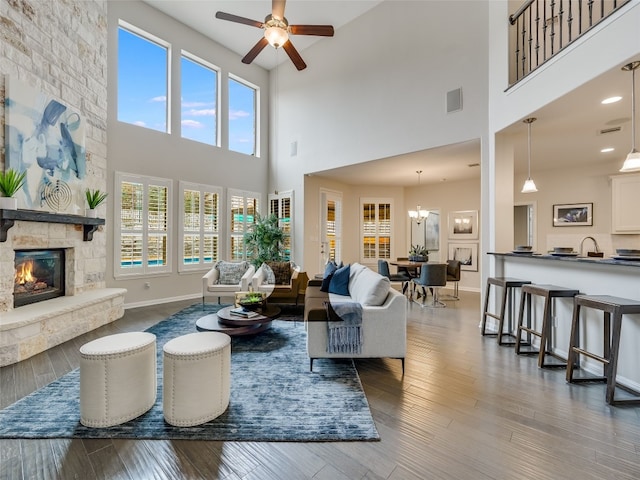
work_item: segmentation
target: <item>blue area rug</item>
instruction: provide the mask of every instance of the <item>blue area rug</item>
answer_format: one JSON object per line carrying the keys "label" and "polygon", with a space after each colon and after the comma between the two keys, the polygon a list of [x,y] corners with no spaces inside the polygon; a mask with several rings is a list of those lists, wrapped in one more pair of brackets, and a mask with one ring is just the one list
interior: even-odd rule
{"label": "blue area rug", "polygon": [[380,440],[359,377],[352,360],[315,359],[313,372],[309,372],[309,359],[306,352],[306,333],[303,322],[276,320],[268,330],[255,336],[232,338],[231,394],[229,407],[223,415],[203,425],[192,427],[174,427],[164,421],[162,410],[162,347],[169,339],[196,331],[195,322],[200,317],[218,310],[220,306],[194,304],[147,330],[157,336],[158,360],[158,397],[152,409],[136,419],[121,425],[102,429],[85,427],[79,423],[79,368],[52,383],[0,411],[0,438],[115,438],[247,441],[365,441]]}

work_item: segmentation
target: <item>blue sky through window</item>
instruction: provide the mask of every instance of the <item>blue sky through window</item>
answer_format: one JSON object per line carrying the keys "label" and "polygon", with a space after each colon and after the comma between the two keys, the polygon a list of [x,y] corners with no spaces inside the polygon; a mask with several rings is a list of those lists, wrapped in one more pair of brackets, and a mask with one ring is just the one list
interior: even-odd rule
{"label": "blue sky through window", "polygon": [[182,137],[211,145],[217,145],[216,110],[217,86],[217,72],[214,70],[183,56],[181,60],[181,127]]}
{"label": "blue sky through window", "polygon": [[164,132],[167,132],[167,48],[143,38],[123,28],[119,28],[118,49],[118,120],[124,122]]}
{"label": "blue sky through window", "polygon": [[[143,32],[137,34],[120,26],[118,33],[118,82],[117,117],[119,121],[167,133],[167,107],[168,89],[167,70],[169,49],[157,41],[145,38]],[[182,55],[180,67],[181,83],[180,96],[181,100],[180,119],[182,137],[211,145],[219,145],[216,122],[219,118],[217,100],[217,71]],[[236,79],[228,78],[228,149],[249,155],[256,155],[256,127],[257,89]]]}

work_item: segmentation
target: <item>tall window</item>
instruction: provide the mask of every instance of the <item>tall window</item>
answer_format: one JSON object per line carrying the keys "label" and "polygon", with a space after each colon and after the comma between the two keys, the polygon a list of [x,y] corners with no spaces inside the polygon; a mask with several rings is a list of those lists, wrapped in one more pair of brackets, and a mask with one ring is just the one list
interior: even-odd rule
{"label": "tall window", "polygon": [[169,90],[168,86],[169,56],[170,44],[121,20],[118,32],[118,76],[117,117],[119,121],[128,123],[163,132],[169,133],[168,121],[169,115]]}
{"label": "tall window", "polygon": [[115,211],[120,213],[115,226],[116,238],[115,245],[116,251],[114,257],[116,261],[114,269],[116,276],[141,275],[159,273],[167,273],[171,271],[170,256],[170,239],[169,235],[171,195],[171,180],[134,175],[116,172],[116,190]]}
{"label": "tall window", "polygon": [[182,255],[178,263],[179,271],[195,270],[205,268],[220,259],[220,203],[222,196],[222,188],[184,182],[180,182],[180,224],[182,228],[179,249]]}
{"label": "tall window", "polygon": [[377,259],[387,259],[391,258],[391,235],[392,227],[391,218],[392,204],[390,199],[369,199],[365,198],[361,200],[361,236],[362,240],[361,249],[361,259],[362,263],[377,263]]}
{"label": "tall window", "polygon": [[230,241],[229,256],[231,260],[244,260],[249,259],[245,248],[244,239],[244,235],[247,231],[250,225],[254,223],[256,214],[259,212],[259,194],[251,192],[243,192],[229,189],[228,194],[228,206],[230,215],[229,240]]}
{"label": "tall window", "polygon": [[259,91],[257,87],[237,77],[230,75],[228,83],[228,92],[229,106],[228,119],[229,123],[228,128],[228,148],[230,150],[249,155],[259,156],[257,149],[258,140],[257,135],[258,128],[257,121],[257,113],[258,97]]}
{"label": "tall window", "polygon": [[289,261],[293,259],[293,220],[292,216],[293,202],[293,191],[287,191],[276,194],[269,194],[269,214],[275,214],[278,218],[278,224],[284,233],[283,252],[283,260]]}
{"label": "tall window", "polygon": [[217,107],[218,103],[218,68],[184,51],[181,58],[181,137],[215,146],[219,146],[218,137]]}

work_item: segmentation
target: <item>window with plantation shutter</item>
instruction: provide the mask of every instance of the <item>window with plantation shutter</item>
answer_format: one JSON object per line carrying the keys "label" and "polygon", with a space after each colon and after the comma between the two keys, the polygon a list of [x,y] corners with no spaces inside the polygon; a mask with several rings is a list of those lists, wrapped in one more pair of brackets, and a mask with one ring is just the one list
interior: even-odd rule
{"label": "window with plantation shutter", "polygon": [[391,259],[391,244],[392,222],[391,214],[392,210],[392,203],[391,199],[381,199],[363,198],[361,201],[361,263],[371,265],[377,265],[377,259]]}
{"label": "window with plantation shutter", "polygon": [[229,228],[229,254],[230,260],[249,260],[252,258],[247,254],[244,242],[244,234],[247,232],[250,225],[254,223],[256,215],[260,211],[259,204],[259,194],[254,192],[245,192],[229,189],[228,194]]}
{"label": "window with plantation shutter", "polygon": [[212,264],[220,258],[219,228],[220,224],[220,200],[222,196],[222,188],[211,186],[180,182],[180,209],[182,232],[180,239],[179,251],[183,253],[178,265],[179,271],[185,271],[211,268]]}
{"label": "window with plantation shutter", "polygon": [[169,227],[170,223],[171,180],[127,174],[116,171],[116,190],[115,209],[121,213],[116,219],[115,263],[114,272],[117,277],[171,272]]}
{"label": "window with plantation shutter", "polygon": [[293,229],[294,225],[293,220],[293,191],[286,191],[273,194],[269,194],[269,214],[275,214],[278,218],[278,224],[284,233],[283,250],[283,260],[289,261],[293,259]]}

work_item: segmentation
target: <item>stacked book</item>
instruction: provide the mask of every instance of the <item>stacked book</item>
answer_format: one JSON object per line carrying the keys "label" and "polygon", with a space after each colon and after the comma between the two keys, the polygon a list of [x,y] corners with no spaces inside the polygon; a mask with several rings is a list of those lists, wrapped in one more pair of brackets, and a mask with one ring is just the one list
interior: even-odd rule
{"label": "stacked book", "polygon": [[246,310],[242,307],[237,307],[230,310],[230,314],[238,316],[245,318],[251,318],[259,316],[257,312]]}

